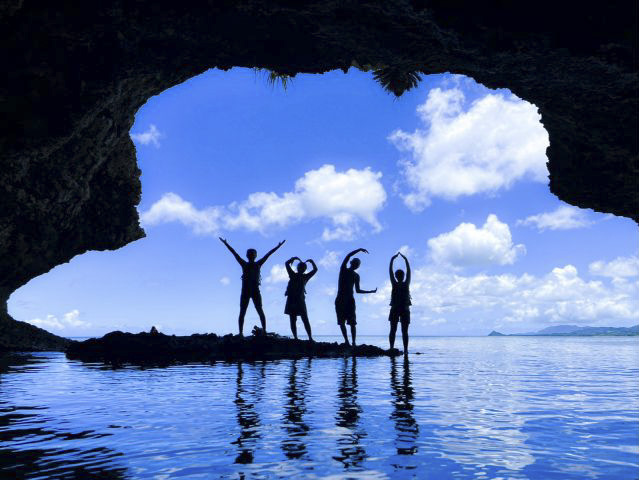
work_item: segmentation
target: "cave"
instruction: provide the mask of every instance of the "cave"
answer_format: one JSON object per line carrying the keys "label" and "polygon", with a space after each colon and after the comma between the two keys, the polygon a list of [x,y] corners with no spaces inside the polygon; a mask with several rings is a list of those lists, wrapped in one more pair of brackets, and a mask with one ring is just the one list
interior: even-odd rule
{"label": "cave", "polygon": [[60,348],[61,341],[32,326],[25,334],[8,315],[5,303],[12,292],[32,279],[88,250],[114,250],[144,236],[136,211],[141,189],[135,149],[129,135],[136,111],[151,97],[209,69],[262,68],[286,77],[355,67],[399,79],[414,79],[427,74],[448,72],[467,75],[490,88],[505,88],[538,107],[551,142],[547,151],[550,190],[566,203],[639,220],[639,156],[637,142],[637,47],[634,3],[624,1],[595,5],[537,2],[405,0],[354,2],[322,0],[301,3],[286,0],[219,2],[115,2],[75,5],[13,0],[0,7],[1,34],[7,62],[0,90],[3,119],[0,221],[0,333],[5,346],[32,349]]}

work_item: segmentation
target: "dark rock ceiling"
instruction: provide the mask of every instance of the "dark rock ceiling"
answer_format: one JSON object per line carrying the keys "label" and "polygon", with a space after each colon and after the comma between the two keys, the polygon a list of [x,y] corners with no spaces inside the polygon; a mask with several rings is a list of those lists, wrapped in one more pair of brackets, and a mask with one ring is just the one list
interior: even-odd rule
{"label": "dark rock ceiling", "polygon": [[4,75],[0,76],[1,167],[0,176],[0,306],[11,292],[31,279],[87,250],[116,249],[143,236],[135,209],[140,197],[139,171],[129,133],[136,111],[151,97],[210,68],[261,67],[287,74],[316,73],[358,65],[430,73],[452,72],[467,75],[491,88],[504,87],[539,107],[551,144],[548,150],[551,192],[570,204],[639,219],[637,124],[636,2],[608,1],[589,6],[582,2],[437,0],[318,1],[148,1],[62,2],[14,0],[0,4],[0,36]]}

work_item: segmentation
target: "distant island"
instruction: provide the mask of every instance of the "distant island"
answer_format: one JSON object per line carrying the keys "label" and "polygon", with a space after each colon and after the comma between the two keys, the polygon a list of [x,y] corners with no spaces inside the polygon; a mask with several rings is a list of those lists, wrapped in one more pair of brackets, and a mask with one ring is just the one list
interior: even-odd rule
{"label": "distant island", "polygon": [[532,332],[511,334],[505,334],[492,330],[488,336],[635,336],[639,335],[639,325],[628,327],[598,327],[570,325],[558,325],[545,328],[536,332]]}

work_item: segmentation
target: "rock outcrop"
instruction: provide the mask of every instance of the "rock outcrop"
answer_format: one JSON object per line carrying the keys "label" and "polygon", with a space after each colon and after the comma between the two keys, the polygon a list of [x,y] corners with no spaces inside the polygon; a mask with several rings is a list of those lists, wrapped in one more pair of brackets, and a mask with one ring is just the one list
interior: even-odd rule
{"label": "rock outcrop", "polygon": [[291,75],[302,72],[318,73],[355,66],[394,72],[453,73],[467,74],[490,88],[505,87],[539,107],[551,144],[548,150],[551,191],[570,204],[638,219],[637,77],[636,6],[634,1],[588,3],[539,1],[397,0],[293,2],[289,0],[199,1],[76,2],[69,3],[11,0],[0,5],[0,34],[4,73],[0,78],[0,159],[0,303],[4,304],[9,294],[32,278],[88,250],[116,249],[143,236],[136,209],[140,196],[139,172],[129,134],[136,111],[151,97],[210,68],[260,67]]}
{"label": "rock outcrop", "polygon": [[351,348],[342,344],[301,340],[296,340],[271,333],[267,335],[254,334],[248,337],[240,337],[236,335],[228,335],[221,337],[214,334],[196,334],[189,336],[178,336],[144,332],[136,334],[114,331],[98,339],[91,339],[70,344],[66,352],[68,358],[92,362],[96,361],[117,364],[129,363],[134,364],[167,364],[175,362],[205,362],[219,360],[270,360],[312,357],[322,358],[352,356],[365,357],[401,355],[398,350],[385,350],[375,346],[361,345]]}
{"label": "rock outcrop", "polygon": [[64,351],[72,342],[72,341],[55,335],[28,323],[14,320],[8,317],[0,314],[0,355],[10,352],[31,351]]}

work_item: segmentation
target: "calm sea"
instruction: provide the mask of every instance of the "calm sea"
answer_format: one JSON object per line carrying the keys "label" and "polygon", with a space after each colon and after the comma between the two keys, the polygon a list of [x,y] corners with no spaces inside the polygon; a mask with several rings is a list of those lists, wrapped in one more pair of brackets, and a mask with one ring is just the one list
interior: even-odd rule
{"label": "calm sea", "polygon": [[[409,359],[324,359],[254,363],[222,363],[151,368],[130,367],[119,369],[67,360],[62,353],[44,353],[0,358],[0,478],[239,478],[365,478],[582,479],[586,478],[639,479],[639,342],[637,338],[431,338],[413,338]],[[362,342],[385,345],[383,337],[361,337]]]}

